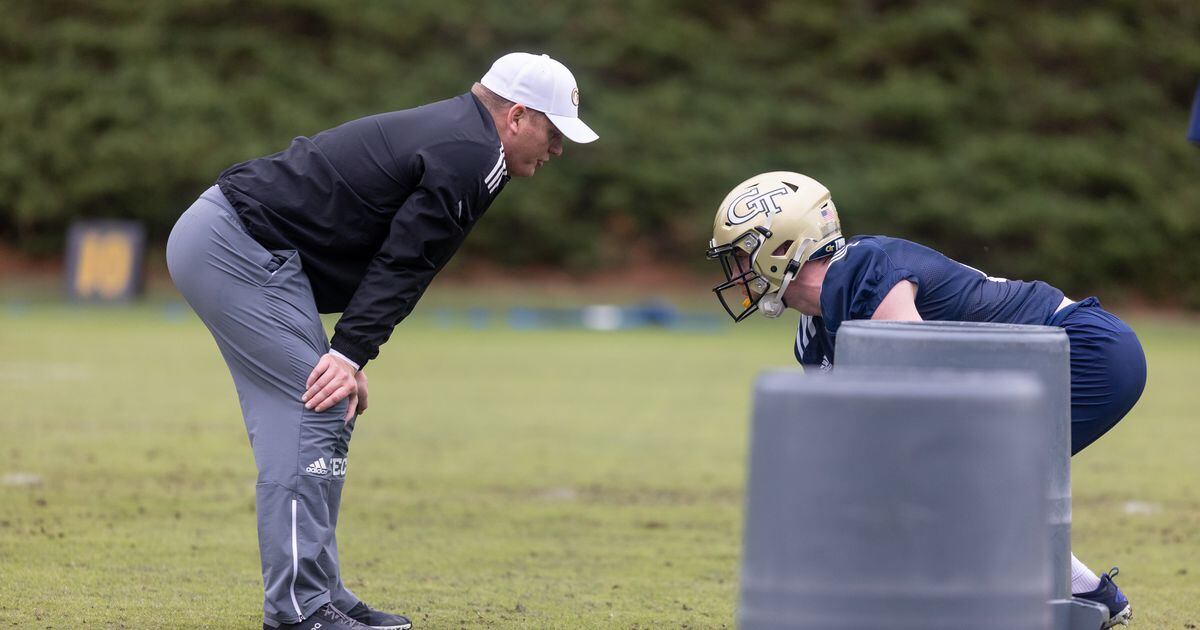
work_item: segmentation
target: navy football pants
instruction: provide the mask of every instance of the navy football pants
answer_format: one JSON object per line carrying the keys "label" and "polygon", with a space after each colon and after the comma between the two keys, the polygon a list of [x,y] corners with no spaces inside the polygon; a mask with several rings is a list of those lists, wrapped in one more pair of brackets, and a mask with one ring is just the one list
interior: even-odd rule
{"label": "navy football pants", "polygon": [[232,375],[258,471],[256,498],[259,544],[265,592],[264,621],[268,626],[301,621],[329,601],[345,612],[360,601],[341,582],[335,533],[353,423],[342,422],[349,402],[343,401],[323,413],[307,410],[300,400],[308,375],[329,346],[307,278],[294,251],[268,251],[249,236],[222,193],[214,186],[204,193],[178,220],[167,243],[167,264],[176,286],[212,333]]}
{"label": "navy football pants", "polygon": [[1142,394],[1146,381],[1146,361],[1141,345],[1131,328],[1115,316],[1102,309],[1098,298],[1090,297],[1055,314],[1049,325],[1064,327],[1070,343],[1072,456],[1085,448],[1110,429],[1129,412]]}

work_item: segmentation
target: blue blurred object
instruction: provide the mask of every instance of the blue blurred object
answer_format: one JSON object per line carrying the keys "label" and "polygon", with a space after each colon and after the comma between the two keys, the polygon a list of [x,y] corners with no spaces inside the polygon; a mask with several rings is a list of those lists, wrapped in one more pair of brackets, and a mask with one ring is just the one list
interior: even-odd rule
{"label": "blue blurred object", "polygon": [[663,298],[655,298],[629,308],[629,314],[643,325],[664,327],[668,328],[673,326],[679,318],[679,313],[673,304]]}
{"label": "blue blurred object", "polygon": [[701,331],[719,329],[722,320],[713,313],[682,313],[670,302],[658,298],[630,306],[619,306],[607,304],[592,305],[580,308],[538,308],[518,307],[508,310],[507,323],[513,329],[526,330],[554,328],[561,329],[581,328],[598,331],[616,331],[647,327],[655,327],[675,331]]}
{"label": "blue blurred object", "polygon": [[729,324],[728,318],[714,313],[681,313],[673,319],[669,327],[672,331],[711,332],[716,331]]}
{"label": "blue blurred object", "polygon": [[1188,139],[1194,143],[1200,144],[1200,86],[1198,86],[1194,100],[1189,128]]}
{"label": "blue blurred object", "polygon": [[467,316],[471,329],[483,329],[488,327],[490,323],[490,319],[491,315],[490,310],[482,307],[474,307],[467,310]]}
{"label": "blue blurred object", "polygon": [[507,321],[510,328],[517,330],[527,330],[541,328],[537,314],[534,309],[521,307],[514,307],[508,311]]}
{"label": "blue blurred object", "polygon": [[[648,327],[660,328],[673,331],[712,331],[720,328],[724,320],[713,313],[691,313],[681,312],[667,300],[656,298],[635,305],[625,306],[598,304],[581,307],[512,307],[505,312],[503,324],[514,330],[579,329],[598,331],[617,331]],[[440,328],[453,328],[466,327],[477,330],[488,328],[492,323],[493,311],[485,307],[439,308],[432,311],[435,325]]]}

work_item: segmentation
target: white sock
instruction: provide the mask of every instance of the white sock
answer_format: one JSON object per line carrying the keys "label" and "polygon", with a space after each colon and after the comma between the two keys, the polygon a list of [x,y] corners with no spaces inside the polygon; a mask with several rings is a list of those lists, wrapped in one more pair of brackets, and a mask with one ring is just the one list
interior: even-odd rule
{"label": "white sock", "polygon": [[1072,593],[1075,594],[1085,593],[1093,591],[1100,586],[1100,579],[1096,574],[1080,561],[1072,553]]}

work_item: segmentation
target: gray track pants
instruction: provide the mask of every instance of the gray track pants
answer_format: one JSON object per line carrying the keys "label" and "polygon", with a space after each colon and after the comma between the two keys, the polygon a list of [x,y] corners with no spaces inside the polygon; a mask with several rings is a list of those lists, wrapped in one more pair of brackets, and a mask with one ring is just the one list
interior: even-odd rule
{"label": "gray track pants", "polygon": [[345,424],[346,400],[323,413],[306,410],[300,400],[308,375],[329,346],[308,282],[295,251],[268,251],[249,236],[222,193],[214,186],[204,193],[180,218],[170,234],[167,249],[168,266],[175,284],[212,333],[233,377],[258,471],[256,495],[259,543],[265,593],[264,614],[267,625],[301,621],[329,601],[345,612],[360,600],[341,583],[335,533],[353,423]]}

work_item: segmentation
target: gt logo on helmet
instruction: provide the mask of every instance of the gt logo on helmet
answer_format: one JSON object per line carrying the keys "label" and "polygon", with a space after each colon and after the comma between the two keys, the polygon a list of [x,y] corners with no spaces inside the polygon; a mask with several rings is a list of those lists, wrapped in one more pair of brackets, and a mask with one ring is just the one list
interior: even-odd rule
{"label": "gt logo on helmet", "polygon": [[[775,197],[788,194],[788,188],[782,187],[760,194],[756,184],[732,200],[726,209],[729,225],[738,225],[749,221],[759,214],[772,212],[779,213],[783,211],[775,202]],[[745,214],[739,213],[740,208],[744,205],[747,211]]]}

